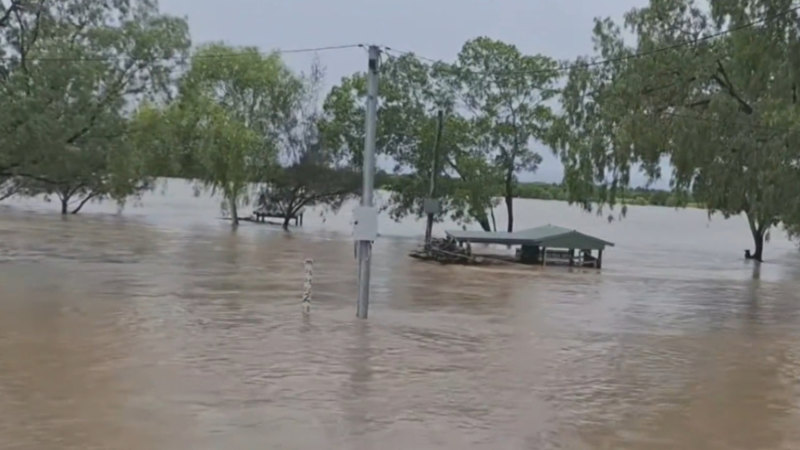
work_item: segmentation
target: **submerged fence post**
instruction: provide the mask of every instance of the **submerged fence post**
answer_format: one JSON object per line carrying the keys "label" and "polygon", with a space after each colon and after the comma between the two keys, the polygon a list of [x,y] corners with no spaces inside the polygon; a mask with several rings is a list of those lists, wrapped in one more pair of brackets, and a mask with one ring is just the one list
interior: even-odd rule
{"label": "submerged fence post", "polygon": [[313,268],[313,259],[306,259],[304,263],[305,274],[304,287],[304,292],[302,302],[302,309],[304,314],[310,313],[311,305],[312,286]]}

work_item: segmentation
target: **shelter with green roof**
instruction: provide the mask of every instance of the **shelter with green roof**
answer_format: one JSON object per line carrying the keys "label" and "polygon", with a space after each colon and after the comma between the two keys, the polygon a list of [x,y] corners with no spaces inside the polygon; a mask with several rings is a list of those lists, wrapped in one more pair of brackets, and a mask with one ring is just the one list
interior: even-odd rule
{"label": "shelter with green roof", "polygon": [[583,233],[576,230],[553,225],[546,225],[535,228],[512,232],[454,231],[446,231],[447,236],[460,244],[492,244],[508,246],[521,246],[516,255],[522,263],[537,264],[560,263],[601,268],[604,248],[615,244]]}

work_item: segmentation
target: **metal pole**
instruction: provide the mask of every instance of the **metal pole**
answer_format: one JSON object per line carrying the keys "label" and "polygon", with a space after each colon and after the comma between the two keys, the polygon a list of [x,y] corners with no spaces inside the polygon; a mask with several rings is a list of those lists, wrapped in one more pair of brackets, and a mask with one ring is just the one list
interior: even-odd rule
{"label": "metal pole", "polygon": [[[375,166],[375,151],[377,116],[378,76],[380,49],[376,46],[369,46],[368,79],[368,86],[366,108],[365,131],[365,143],[363,155],[363,188],[361,202],[362,207],[373,207],[374,176]],[[357,312],[357,317],[365,320],[368,316],[370,285],[371,251],[372,241],[360,240],[357,253],[359,266],[358,280],[359,284]]]}
{"label": "metal pole", "polygon": [[[436,178],[438,174],[438,154],[443,128],[443,111],[438,111],[437,124],[437,131],[432,154],[432,162],[429,195],[429,199],[433,200],[435,196],[436,182]],[[425,249],[429,250],[431,245],[434,216],[433,212],[428,212],[425,235]]]}

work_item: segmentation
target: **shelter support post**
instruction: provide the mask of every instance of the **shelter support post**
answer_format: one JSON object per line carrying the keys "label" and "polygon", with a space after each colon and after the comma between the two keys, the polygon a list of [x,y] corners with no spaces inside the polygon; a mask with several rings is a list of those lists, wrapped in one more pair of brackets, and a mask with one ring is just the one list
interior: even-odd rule
{"label": "shelter support post", "polygon": [[570,253],[569,258],[569,264],[571,267],[574,266],[574,254],[575,250],[574,249],[570,249],[569,252]]}
{"label": "shelter support post", "polygon": [[603,251],[601,248],[598,253],[598,258],[596,262],[596,266],[599,270],[602,266],[602,261]]}
{"label": "shelter support post", "polygon": [[542,266],[546,266],[547,249],[548,248],[544,247],[542,249]]}

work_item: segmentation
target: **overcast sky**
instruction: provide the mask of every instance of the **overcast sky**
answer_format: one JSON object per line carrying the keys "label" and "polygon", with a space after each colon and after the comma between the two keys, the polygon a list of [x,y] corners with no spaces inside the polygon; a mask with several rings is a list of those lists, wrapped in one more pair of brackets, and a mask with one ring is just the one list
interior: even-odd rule
{"label": "overcast sky", "polygon": [[[466,39],[485,36],[514,44],[522,51],[529,54],[540,53],[559,59],[568,59],[592,53],[591,34],[594,18],[599,16],[619,19],[631,8],[646,5],[648,0],[281,0],[159,0],[163,12],[188,18],[194,43],[198,44],[210,41],[223,41],[228,44],[257,46],[265,51],[360,43],[385,45],[400,50],[411,51],[429,58],[453,61]],[[342,77],[366,68],[366,51],[356,48],[318,53],[319,58],[327,70],[327,84],[333,85]],[[562,167],[547,149],[540,150],[545,161],[537,173],[520,177],[525,180],[561,182]],[[288,54],[283,59],[297,71],[308,69],[313,58],[311,54]]]}

